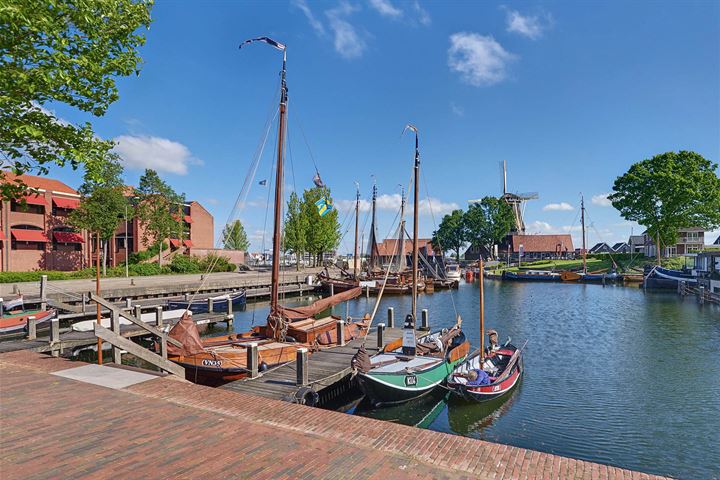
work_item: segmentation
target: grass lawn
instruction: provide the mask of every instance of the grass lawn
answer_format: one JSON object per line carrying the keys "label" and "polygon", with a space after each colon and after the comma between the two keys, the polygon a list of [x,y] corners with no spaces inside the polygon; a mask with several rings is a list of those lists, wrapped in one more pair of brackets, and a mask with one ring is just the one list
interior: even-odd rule
{"label": "grass lawn", "polygon": [[[633,268],[642,270],[646,264],[655,265],[655,259],[642,256],[618,255],[596,255],[587,258],[587,268],[588,272],[605,269],[609,269],[613,268],[613,259],[617,265],[620,272],[626,272]],[[577,271],[582,269],[582,258],[568,260],[550,260],[534,261],[520,264],[522,269],[545,270],[555,271],[572,270]],[[662,258],[662,266],[666,268],[675,269],[682,269],[686,263],[686,257]],[[516,266],[508,268],[501,267],[493,271],[493,273],[500,273],[504,271],[516,272],[520,269]],[[688,266],[692,266],[692,260],[688,259]]]}

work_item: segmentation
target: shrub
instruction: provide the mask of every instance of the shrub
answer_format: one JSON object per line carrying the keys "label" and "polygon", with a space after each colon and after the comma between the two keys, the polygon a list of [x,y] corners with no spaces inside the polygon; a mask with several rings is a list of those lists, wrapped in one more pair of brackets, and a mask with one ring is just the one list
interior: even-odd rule
{"label": "shrub", "polygon": [[212,272],[230,272],[236,270],[236,265],[231,263],[227,258],[213,254],[208,254],[206,257],[200,258],[200,268],[202,272],[207,272],[212,265],[213,267]]}
{"label": "shrub", "polygon": [[185,255],[176,255],[170,263],[169,267],[173,273],[198,273],[201,271],[200,262],[198,258]]}

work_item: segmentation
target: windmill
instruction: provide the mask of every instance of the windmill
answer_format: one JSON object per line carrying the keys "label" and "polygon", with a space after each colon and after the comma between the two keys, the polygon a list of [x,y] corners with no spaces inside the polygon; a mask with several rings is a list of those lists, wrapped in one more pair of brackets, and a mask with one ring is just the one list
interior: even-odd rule
{"label": "windmill", "polygon": [[[515,227],[511,234],[525,234],[525,224],[523,219],[526,203],[529,200],[539,199],[539,196],[537,192],[525,193],[510,193],[507,189],[507,167],[506,162],[504,159],[502,163],[503,175],[503,194],[501,198],[507,202],[512,207],[515,219]],[[478,203],[482,200],[469,200],[468,203]]]}

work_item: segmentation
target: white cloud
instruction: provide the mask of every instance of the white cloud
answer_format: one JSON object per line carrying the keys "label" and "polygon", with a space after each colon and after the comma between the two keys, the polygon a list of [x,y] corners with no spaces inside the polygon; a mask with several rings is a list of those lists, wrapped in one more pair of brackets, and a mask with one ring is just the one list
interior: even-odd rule
{"label": "white cloud", "polygon": [[508,10],[506,19],[508,32],[517,33],[533,40],[539,39],[552,22],[552,17],[548,14],[544,15],[544,19],[538,15],[529,15],[525,16],[514,10]]}
{"label": "white cloud", "polygon": [[113,139],[116,143],[114,150],[121,158],[124,165],[130,169],[153,169],[160,172],[166,172],[181,175],[187,174],[189,165],[201,165],[202,161],[194,157],[188,148],[183,144],[164,138],[149,136],[122,135]]}
{"label": "white cloud", "polygon": [[489,86],[500,82],[506,78],[506,64],[517,57],[508,52],[491,36],[484,36],[476,33],[460,32],[450,36],[451,45],[448,51],[448,64],[451,70],[460,74],[462,80],[469,84],[476,86]]}
{"label": "white cloud", "polygon": [[429,26],[432,22],[431,18],[429,14],[420,4],[417,0],[413,4],[413,9],[417,16],[417,20],[421,25],[425,26]]}
{"label": "white cloud", "polygon": [[397,18],[402,15],[402,11],[396,7],[388,0],[369,0],[370,6],[383,16],[393,18]]}
{"label": "white cloud", "polygon": [[526,224],[526,234],[541,233],[549,233],[555,230],[552,225],[546,222],[536,220],[529,224]]}
{"label": "white cloud", "polygon": [[452,113],[460,117],[463,117],[465,112],[463,107],[456,104],[455,102],[451,102],[450,106]]}
{"label": "white cloud", "polygon": [[566,202],[561,202],[559,203],[551,203],[546,205],[541,209],[544,211],[570,211],[575,210],[573,206]]}
{"label": "white cloud", "polygon": [[346,19],[360,8],[351,5],[344,1],[336,7],[325,12],[334,36],[334,46],[336,51],[343,57],[347,59],[359,58],[364,52],[366,45],[354,26]]}
{"label": "white cloud", "polygon": [[320,21],[316,18],[305,0],[295,0],[291,3],[303,12],[311,26],[316,33],[321,36],[325,34],[325,29]]}
{"label": "white cloud", "polygon": [[603,207],[608,207],[612,206],[612,204],[608,197],[611,193],[604,193],[602,194],[594,195],[591,200],[592,204],[597,205]]}

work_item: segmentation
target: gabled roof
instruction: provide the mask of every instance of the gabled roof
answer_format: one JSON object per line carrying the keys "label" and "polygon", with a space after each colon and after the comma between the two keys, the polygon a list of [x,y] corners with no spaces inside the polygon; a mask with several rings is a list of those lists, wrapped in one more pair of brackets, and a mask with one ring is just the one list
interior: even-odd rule
{"label": "gabled roof", "polygon": [[23,183],[32,188],[42,190],[73,195],[78,195],[77,191],[62,182],[58,180],[42,177],[30,175],[16,175],[10,172],[4,171],[3,173],[4,177],[4,181],[13,182],[17,179],[20,179]]}
{"label": "gabled roof", "polygon": [[605,242],[601,242],[596,244],[589,250],[589,253],[593,253],[603,251],[610,251],[612,250],[610,246],[606,243]]}
{"label": "gabled roof", "polygon": [[624,247],[628,247],[629,249],[629,245],[625,242],[618,242],[612,246],[612,250],[614,251],[618,251],[620,249]]}
{"label": "gabled roof", "polygon": [[718,237],[713,244],[716,245],[720,245],[720,236],[718,236]]}
{"label": "gabled roof", "polygon": [[557,252],[574,251],[571,234],[563,234],[539,235],[512,235],[512,244],[513,252],[518,253],[520,250],[520,245],[523,245],[523,251],[527,253],[542,252]]}
{"label": "gabled roof", "polygon": [[[399,248],[397,248],[398,239],[386,239],[378,244],[378,252],[380,256],[394,256],[399,254]],[[430,239],[418,239],[419,249],[420,251],[427,247],[427,255],[430,256],[434,255],[433,247]],[[412,253],[412,241],[406,239],[403,246],[405,255]]]}

